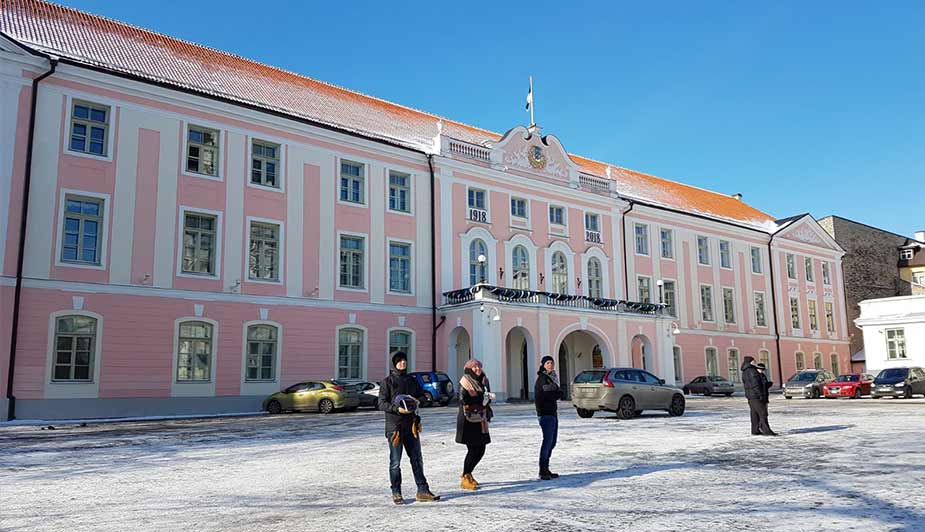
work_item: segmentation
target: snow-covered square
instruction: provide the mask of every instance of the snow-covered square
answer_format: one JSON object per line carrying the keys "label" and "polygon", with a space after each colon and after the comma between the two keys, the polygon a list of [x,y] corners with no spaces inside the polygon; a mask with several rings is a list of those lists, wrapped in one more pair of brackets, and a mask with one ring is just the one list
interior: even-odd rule
{"label": "snow-covered square", "polygon": [[689,398],[687,414],[677,419],[655,412],[626,422],[608,414],[580,420],[566,402],[560,403],[560,433],[551,468],[562,476],[554,481],[537,480],[537,457],[541,434],[532,404],[498,405],[487,454],[474,473],[483,488],[473,493],[458,488],[465,448],[454,442],[456,408],[424,409],[423,451],[426,473],[433,491],[444,496],[439,503],[415,503],[411,468],[404,460],[404,493],[410,504],[394,506],[389,497],[388,456],[381,412],[369,411],[328,415],[308,414],[70,425],[58,424],[53,431],[38,425],[0,427],[0,527],[4,530],[480,530],[484,531],[547,530],[856,530],[860,531],[925,530],[925,400],[787,400],[772,398],[770,422],[780,438],[750,436],[745,398]]}

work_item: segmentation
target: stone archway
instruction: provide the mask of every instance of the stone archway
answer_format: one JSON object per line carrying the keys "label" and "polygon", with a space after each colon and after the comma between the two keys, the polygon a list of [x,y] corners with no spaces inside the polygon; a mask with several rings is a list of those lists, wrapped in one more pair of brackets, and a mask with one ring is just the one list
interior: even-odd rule
{"label": "stone archway", "polygon": [[631,342],[631,363],[633,367],[644,369],[651,372],[655,371],[654,362],[654,354],[652,348],[652,344],[648,337],[641,334],[634,336]]}
{"label": "stone archway", "polygon": [[[535,347],[532,336],[526,328],[518,326],[512,328],[508,333],[505,339],[505,362],[504,390],[506,399],[529,399],[532,393],[533,380],[535,367],[538,363],[535,359]],[[496,391],[500,391],[500,387],[496,386]]]}
{"label": "stone archway", "polygon": [[472,357],[471,338],[467,330],[463,326],[458,326],[449,335],[447,350],[447,369],[455,388],[463,374],[464,364]]}
{"label": "stone archway", "polygon": [[563,338],[558,347],[557,370],[560,378],[560,382],[566,399],[570,399],[571,383],[577,374],[585,370],[594,368],[596,355],[604,364],[610,359],[604,340],[591,330],[573,330]]}

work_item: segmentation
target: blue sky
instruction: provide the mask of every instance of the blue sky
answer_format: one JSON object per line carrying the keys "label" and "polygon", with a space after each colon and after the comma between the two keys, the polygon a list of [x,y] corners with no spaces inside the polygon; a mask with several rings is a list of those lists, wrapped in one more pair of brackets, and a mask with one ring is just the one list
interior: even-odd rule
{"label": "blue sky", "polygon": [[720,192],[743,193],[746,202],[779,218],[808,211],[816,217],[835,214],[906,235],[925,228],[925,216],[914,207],[925,192],[925,2],[743,2],[739,1],[669,2],[354,2],[186,1],[59,0],[68,5],[230,52],[413,107],[499,132],[529,121],[524,105],[528,76],[533,74],[537,122],[575,153]]}

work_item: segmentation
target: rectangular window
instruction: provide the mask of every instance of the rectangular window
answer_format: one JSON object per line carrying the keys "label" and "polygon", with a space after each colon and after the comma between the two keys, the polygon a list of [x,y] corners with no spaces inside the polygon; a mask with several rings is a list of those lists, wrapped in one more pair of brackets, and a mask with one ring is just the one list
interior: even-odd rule
{"label": "rectangular window", "polygon": [[729,349],[727,363],[728,361],[728,372],[730,381],[736,383],[740,381],[739,354],[738,350],[734,349]]}
{"label": "rectangular window", "polygon": [[181,323],[179,328],[177,370],[177,381],[184,382],[206,382],[211,380],[212,340],[212,324],[201,322],[192,321]]}
{"label": "rectangular window", "polygon": [[914,256],[914,250],[910,248],[911,249],[904,249],[900,250],[901,260],[912,260]]}
{"label": "rectangular window", "polygon": [[549,220],[551,224],[560,225],[565,225],[565,221],[564,208],[557,206],[549,206]]}
{"label": "rectangular window", "polygon": [[925,271],[921,271],[917,272],[912,272],[912,283],[920,285],[925,285]]}
{"label": "rectangular window", "polygon": [[714,321],[713,306],[712,287],[710,286],[703,285],[700,287],[702,318],[703,321]]}
{"label": "rectangular window", "polygon": [[805,369],[805,357],[804,353],[800,352],[795,352],[795,363],[796,371],[801,371]]}
{"label": "rectangular window", "polygon": [[410,186],[411,176],[400,172],[389,171],[389,195],[388,199],[389,205],[389,210],[397,212],[411,213]]}
{"label": "rectangular window", "polygon": [[823,285],[831,285],[831,281],[830,264],[827,262],[822,262],[822,269]]}
{"label": "rectangular window", "polygon": [[788,279],[796,279],[796,273],[795,260],[793,254],[786,254],[786,263],[787,273]]}
{"label": "rectangular window", "polygon": [[664,229],[660,229],[660,239],[661,257],[667,259],[674,259],[673,246],[673,233],[671,229]]}
{"label": "rectangular window", "polygon": [[253,280],[278,281],[279,275],[280,225],[253,221],[250,226],[249,267],[249,278]]}
{"label": "rectangular window", "polygon": [[70,195],[66,195],[65,199],[63,228],[62,233],[62,262],[67,262],[100,265],[101,261],[100,251],[101,247],[101,232],[103,225],[103,200]]}
{"label": "rectangular window", "polygon": [[814,331],[818,330],[817,309],[816,301],[812,299],[808,301],[808,309],[809,321],[810,329]]}
{"label": "rectangular window", "polygon": [[252,156],[251,183],[274,188],[280,188],[279,172],[280,162],[280,145],[256,139],[252,141]]}
{"label": "rectangular window", "polygon": [[647,303],[651,303],[651,287],[649,278],[640,276],[638,279],[638,292],[639,302]]}
{"label": "rectangular window", "polygon": [[468,207],[475,209],[486,210],[486,205],[485,198],[486,192],[480,189],[468,188]]}
{"label": "rectangular window", "polygon": [[720,266],[723,268],[730,269],[732,268],[731,251],[731,246],[730,241],[720,240],[719,244],[720,256]]}
{"label": "rectangular window", "polygon": [[899,328],[897,329],[886,329],[885,334],[887,345],[888,359],[903,359],[907,358],[904,334],[904,329]]}
{"label": "rectangular window", "polygon": [[838,354],[834,353],[830,355],[830,360],[832,372],[837,376],[840,372],[839,369],[839,359]]}
{"label": "rectangular window", "polygon": [[247,356],[245,381],[275,381],[275,375],[278,329],[274,326],[263,324],[248,326],[247,333]]}
{"label": "rectangular window", "polygon": [[762,292],[754,292],[754,298],[755,312],[756,326],[765,327],[767,326],[765,307],[765,294]]}
{"label": "rectangular window", "polygon": [[597,214],[585,213],[585,227],[587,231],[596,232],[600,232],[600,228],[599,217]]}
{"label": "rectangular window", "polygon": [[520,218],[528,218],[527,201],[521,198],[515,198],[511,197],[511,212],[512,216]]}
{"label": "rectangular window", "polygon": [[218,175],[219,155],[219,131],[199,126],[188,125],[186,170],[190,172],[214,177]]}
{"label": "rectangular window", "polygon": [[641,255],[649,255],[648,232],[648,225],[636,223],[634,227],[635,241],[635,253]]}
{"label": "rectangular window", "polygon": [[705,349],[706,365],[706,372],[708,376],[719,376],[718,360],[718,356],[716,348],[709,347]]}
{"label": "rectangular window", "polygon": [[340,200],[351,203],[361,204],[365,204],[365,167],[363,164],[346,161],[341,161],[340,172]]}
{"label": "rectangular window", "polygon": [[216,271],[216,244],[217,218],[211,215],[189,212],[184,215],[184,231],[182,265],[182,272],[196,274],[214,275]]}
{"label": "rectangular window", "polygon": [[827,329],[830,333],[834,333],[835,331],[834,312],[833,307],[833,303],[829,302],[825,302],[825,317],[826,321]]}
{"label": "rectangular window", "polygon": [[814,282],[813,267],[813,262],[811,257],[805,257],[804,260],[805,274],[805,278],[807,282]]}
{"label": "rectangular window", "polygon": [[751,247],[751,254],[752,272],[758,274],[762,273],[761,254],[761,249],[757,247]]}
{"label": "rectangular window", "polygon": [[794,297],[790,297],[790,306],[792,326],[793,329],[800,329],[799,303],[798,298]]}
{"label": "rectangular window", "polygon": [[677,316],[676,300],[675,281],[663,281],[663,303],[666,307],[667,312],[673,316]]}
{"label": "rectangular window", "polygon": [[389,242],[389,288],[391,292],[404,293],[411,293],[411,244],[396,242]]}
{"label": "rectangular window", "polygon": [[110,107],[81,101],[74,100],[72,107],[70,137],[68,146],[70,151],[101,156],[107,156]]}
{"label": "rectangular window", "polygon": [[64,316],[57,318],[55,332],[55,354],[52,381],[92,381],[95,350],[97,320],[86,316],[75,315],[73,316]]}
{"label": "rectangular window", "polygon": [[710,265],[710,259],[709,242],[707,237],[701,236],[697,236],[698,254],[698,263],[704,265]]}
{"label": "rectangular window", "polygon": [[339,286],[343,288],[360,289],[364,289],[364,265],[365,239],[362,237],[350,236],[341,236],[340,241],[340,265]]}
{"label": "rectangular window", "polygon": [[341,329],[338,335],[338,359],[337,378],[342,379],[358,379],[362,378],[362,372],[361,368],[364,349],[364,335],[362,330],[356,329]]}
{"label": "rectangular window", "polygon": [[736,323],[735,310],[734,290],[731,288],[723,288],[724,319],[726,323]]}

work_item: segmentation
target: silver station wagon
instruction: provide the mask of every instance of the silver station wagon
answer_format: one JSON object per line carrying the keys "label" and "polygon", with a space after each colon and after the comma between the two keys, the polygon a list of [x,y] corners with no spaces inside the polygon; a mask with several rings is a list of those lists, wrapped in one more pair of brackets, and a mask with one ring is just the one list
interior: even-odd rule
{"label": "silver station wagon", "polygon": [[682,416],[685,410],[685,400],[682,389],[665,384],[664,379],[660,379],[647,371],[635,368],[589,369],[580,373],[575,378],[572,385],[572,403],[581,418],[591,418],[596,411],[615,412],[620,419],[628,419],[638,416],[645,410],[665,410],[672,416]]}

